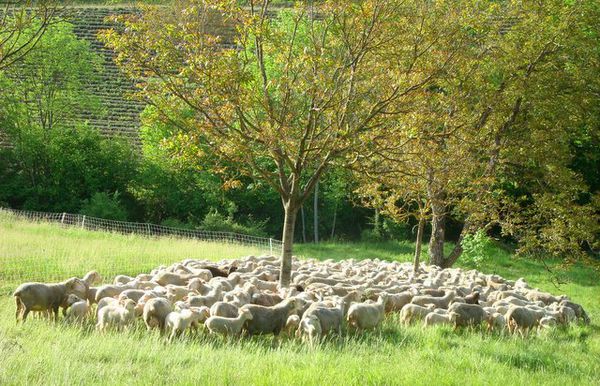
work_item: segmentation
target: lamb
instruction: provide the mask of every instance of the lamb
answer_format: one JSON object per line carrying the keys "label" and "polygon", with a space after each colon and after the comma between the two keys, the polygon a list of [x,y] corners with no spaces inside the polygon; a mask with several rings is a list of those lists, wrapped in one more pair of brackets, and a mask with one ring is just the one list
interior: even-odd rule
{"label": "lamb", "polygon": [[490,313],[488,311],[489,316],[487,320],[488,324],[488,331],[494,331],[496,330],[503,331],[507,328],[506,321],[504,315],[498,312]]}
{"label": "lamb", "polygon": [[86,297],[88,288],[87,284],[78,278],[71,278],[64,282],[53,284],[36,283],[36,282],[22,284],[17,288],[13,294],[16,304],[16,318],[17,322],[20,320],[24,323],[30,311],[48,311],[54,314],[55,321],[58,321],[58,309],[66,303],[69,294],[75,294],[82,298]]}
{"label": "lamb", "polygon": [[449,314],[444,314],[436,312],[431,312],[425,316],[423,327],[429,327],[435,325],[439,325],[450,324],[451,322]]}
{"label": "lamb", "polygon": [[447,309],[450,302],[452,300],[456,297],[456,291],[450,291],[442,297],[426,296],[417,296],[413,297],[411,303],[417,305],[424,306],[428,304],[434,304],[436,308],[440,308]]}
{"label": "lamb", "polygon": [[211,316],[220,316],[224,317],[231,318],[237,317],[239,313],[239,308],[234,305],[230,303],[220,301],[215,303],[211,306],[210,311]]}
{"label": "lamb", "polygon": [[546,315],[542,312],[538,311],[529,309],[525,307],[516,306],[512,306],[508,311],[505,317],[509,332],[513,333],[517,331],[523,336],[523,332],[526,331],[527,332],[538,325],[540,319]]}
{"label": "lamb", "polygon": [[268,307],[250,304],[245,306],[251,313],[253,316],[253,320],[248,320],[245,327],[249,335],[258,334],[265,334],[272,333],[277,336],[285,326],[285,325],[290,314],[296,310],[298,304],[296,298],[290,298],[272,307]]}
{"label": "lamb", "polygon": [[373,304],[357,303],[351,305],[348,311],[347,320],[350,325],[360,329],[369,329],[374,328],[383,320],[385,313],[385,305],[387,301],[387,296],[385,293],[379,296],[377,303]]}
{"label": "lamb", "polygon": [[72,320],[76,322],[81,322],[89,315],[90,311],[90,306],[87,300],[84,300],[73,294],[70,294],[68,298],[67,302],[69,306],[66,311],[66,317],[68,320]]}
{"label": "lamb", "polygon": [[246,321],[253,321],[253,313],[248,309],[248,305],[241,308],[238,316],[234,318],[229,318],[218,316],[212,316],[205,321],[205,325],[210,332],[214,334],[231,335],[236,336],[240,334],[243,326]]}
{"label": "lamb", "polygon": [[178,335],[182,334],[186,329],[190,328],[196,329],[199,323],[205,322],[209,316],[209,309],[206,307],[190,307],[192,308],[170,312],[165,318],[165,329],[172,331],[168,340],[171,341]]}
{"label": "lamb", "polygon": [[189,305],[196,307],[205,306],[210,308],[213,304],[222,299],[222,290],[220,285],[216,286],[211,292],[206,295],[202,296],[196,296],[192,294],[188,295],[185,299]]}
{"label": "lamb", "polygon": [[125,301],[124,306],[114,305],[109,305],[101,309],[98,313],[98,321],[96,327],[98,331],[104,331],[108,326],[113,325],[118,329],[121,329],[128,326],[134,319],[134,310],[136,302],[130,299]]}
{"label": "lamb", "polygon": [[316,315],[309,315],[302,318],[300,322],[296,333],[296,337],[302,336],[309,341],[309,344],[313,345],[314,343],[323,333],[320,320]]}
{"label": "lamb", "polygon": [[487,320],[489,316],[487,312],[481,306],[473,304],[459,303],[454,303],[449,309],[450,319],[455,328],[467,326],[474,326],[478,325]]}
{"label": "lamb", "polygon": [[172,306],[170,302],[166,299],[162,298],[153,298],[148,300],[144,306],[143,313],[143,319],[146,325],[148,330],[150,330],[154,327],[158,326],[161,331],[164,331],[165,325],[165,319],[168,314],[172,311]]}
{"label": "lamb", "polygon": [[403,325],[407,326],[411,324],[413,320],[420,320],[425,318],[428,313],[435,309],[435,304],[429,304],[425,307],[412,303],[408,303],[401,309],[400,316],[400,320],[403,324]]}

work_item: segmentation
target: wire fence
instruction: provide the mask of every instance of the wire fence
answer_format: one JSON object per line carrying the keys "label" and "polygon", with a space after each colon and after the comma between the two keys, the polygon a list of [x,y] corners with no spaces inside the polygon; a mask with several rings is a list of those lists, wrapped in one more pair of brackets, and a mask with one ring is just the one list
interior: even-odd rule
{"label": "wire fence", "polygon": [[[176,228],[154,224],[117,221],[77,214],[28,211],[0,208],[0,215],[7,219],[4,232],[0,231],[0,281],[12,285],[20,281],[53,281],[81,275],[91,270],[97,270],[107,281],[119,274],[135,275],[148,272],[154,268],[191,258],[212,261],[239,258],[244,255],[255,254],[279,255],[282,247],[281,241],[275,239],[235,233]],[[67,231],[58,232],[40,227],[27,227],[30,222],[58,224]],[[24,225],[15,226],[15,220],[27,221]]]}

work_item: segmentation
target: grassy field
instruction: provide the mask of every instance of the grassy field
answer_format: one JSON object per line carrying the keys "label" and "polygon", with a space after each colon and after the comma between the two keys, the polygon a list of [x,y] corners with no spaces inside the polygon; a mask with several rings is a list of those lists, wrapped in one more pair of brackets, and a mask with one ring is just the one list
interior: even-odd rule
{"label": "grassy field", "polygon": [[[479,330],[455,332],[448,328],[422,329],[418,327],[402,328],[395,317],[388,317],[383,325],[375,331],[361,335],[347,334],[340,338],[330,338],[313,350],[287,337],[277,340],[267,337],[228,341],[201,333],[167,345],[157,333],[149,334],[139,325],[129,332],[97,334],[91,324],[79,327],[62,324],[54,325],[42,320],[29,320],[24,326],[14,324],[14,303],[9,294],[18,284],[17,278],[26,275],[40,279],[49,274],[66,277],[95,268],[105,275],[146,271],[152,267],[190,257],[213,259],[232,258],[258,252],[251,248],[169,239],[151,239],[62,228],[53,225],[26,223],[4,216],[0,220],[0,385],[27,384],[285,384],[428,384],[519,384],[564,385],[600,384],[600,282],[598,273],[580,266],[561,273],[561,279],[569,281],[556,289],[550,276],[539,263],[513,258],[509,252],[499,248],[489,249],[489,257],[480,269],[485,272],[494,272],[510,278],[525,277],[534,285],[554,293],[565,293],[584,305],[593,321],[591,326],[578,326],[524,339],[491,334]],[[298,256],[324,259],[361,258],[375,257],[383,259],[410,260],[412,244],[391,242],[379,244],[341,244],[299,245],[296,250]]]}

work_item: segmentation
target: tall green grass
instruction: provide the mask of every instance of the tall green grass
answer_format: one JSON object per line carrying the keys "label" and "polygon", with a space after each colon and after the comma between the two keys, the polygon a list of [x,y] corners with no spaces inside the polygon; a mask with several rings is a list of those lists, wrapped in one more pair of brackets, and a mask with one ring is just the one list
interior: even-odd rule
{"label": "tall green grass", "polygon": [[168,265],[186,258],[214,260],[237,258],[250,254],[257,255],[265,252],[257,247],[247,246],[231,243],[204,242],[196,240],[165,237],[153,238],[142,236],[84,230],[76,227],[63,227],[56,224],[41,222],[29,222],[0,211],[0,291],[5,290],[7,285],[12,285],[20,280],[37,281],[57,281],[74,276],[81,276],[94,268],[108,280],[118,274],[135,275],[142,272],[147,272],[160,265]]}
{"label": "tall green grass", "polygon": [[[461,385],[484,384],[539,385],[599,385],[600,367],[600,280],[594,271],[578,265],[560,274],[569,282],[557,289],[543,266],[533,261],[514,258],[509,251],[495,247],[488,251],[488,258],[479,269],[485,272],[494,272],[510,278],[525,277],[533,285],[557,293],[565,293],[586,307],[594,324],[590,326],[579,326],[523,338],[488,333],[480,329],[455,331],[446,327],[423,329],[419,326],[401,328],[396,316],[389,316],[378,329],[365,333],[346,332],[340,338],[332,337],[313,349],[290,338],[257,337],[227,340],[207,335],[202,331],[169,344],[155,332],[147,333],[140,322],[129,332],[100,334],[94,331],[93,321],[81,326],[69,326],[62,321],[55,325],[43,320],[29,319],[25,325],[15,325],[13,299],[6,295],[18,283],[6,280],[21,260],[25,263],[18,273],[36,275],[43,279],[44,271],[39,270],[45,261],[54,262],[53,272],[59,272],[65,277],[92,269],[114,272],[124,269],[131,273],[146,271],[151,267],[191,257],[215,259],[238,257],[253,252],[243,247],[232,245],[208,245],[188,240],[156,239],[92,232],[0,218],[0,307],[0,385],[29,384],[140,384],[307,385],[316,384],[337,385],[368,384]],[[385,244],[345,244],[297,245],[296,255],[323,259],[370,258],[409,260],[412,252],[411,243],[389,243]]]}

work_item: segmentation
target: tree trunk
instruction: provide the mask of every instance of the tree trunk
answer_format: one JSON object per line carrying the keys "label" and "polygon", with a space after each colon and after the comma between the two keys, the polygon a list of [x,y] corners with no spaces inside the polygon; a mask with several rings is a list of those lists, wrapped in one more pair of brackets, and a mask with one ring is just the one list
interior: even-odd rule
{"label": "tree trunk", "polygon": [[306,243],[307,241],[306,234],[305,217],[305,213],[304,208],[305,207],[301,206],[301,216],[302,234],[302,239],[303,243]]}
{"label": "tree trunk", "polygon": [[334,208],[334,212],[332,226],[331,232],[330,239],[333,240],[335,235],[335,229],[336,225],[337,213],[338,202],[336,201]]}
{"label": "tree trunk", "polygon": [[445,267],[444,254],[445,230],[445,208],[439,203],[432,203],[431,208],[432,218],[431,220],[432,228],[429,247],[430,264],[439,266],[443,268]]}
{"label": "tree trunk", "polygon": [[425,219],[423,215],[419,216],[419,220],[416,239],[415,253],[414,258],[413,270],[415,274],[419,272],[420,258],[422,243],[422,239],[425,222]]}
{"label": "tree trunk", "polygon": [[381,235],[381,232],[379,224],[379,220],[380,214],[379,215],[379,210],[376,206],[375,210],[374,221],[374,234],[378,237],[382,236]]}
{"label": "tree trunk", "polygon": [[314,242],[317,243],[319,242],[318,219],[318,198],[319,188],[319,184],[318,181],[315,185],[314,192],[313,211],[314,217],[314,221],[313,225],[314,229]]}
{"label": "tree trunk", "polygon": [[294,231],[298,208],[297,206],[291,205],[289,202],[284,205],[285,215],[282,239],[283,243],[282,248],[282,256],[280,274],[280,288],[287,288],[291,282],[292,260],[292,253],[294,238]]}

